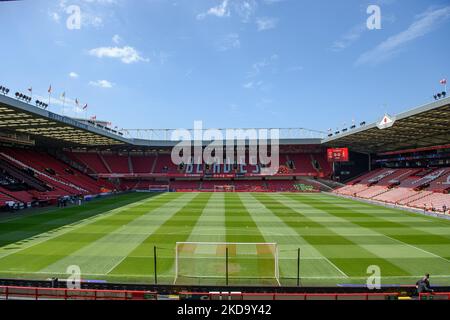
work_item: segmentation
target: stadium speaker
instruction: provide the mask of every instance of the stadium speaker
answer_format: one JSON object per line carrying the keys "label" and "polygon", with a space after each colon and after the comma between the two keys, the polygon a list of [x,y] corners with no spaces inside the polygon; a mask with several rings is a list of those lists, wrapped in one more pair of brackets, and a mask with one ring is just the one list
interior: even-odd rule
{"label": "stadium speaker", "polygon": [[446,97],[446,93],[444,90],[441,94],[444,99]]}
{"label": "stadium speaker", "polygon": [[328,134],[328,137],[332,137],[334,135],[332,134]]}
{"label": "stadium speaker", "polygon": [[441,99],[442,96],[441,93],[438,93],[437,95],[438,99]]}
{"label": "stadium speaker", "polygon": [[0,91],[2,94],[6,94],[5,95],[9,93],[9,89],[3,86],[0,86]]}
{"label": "stadium speaker", "polygon": [[365,120],[364,122],[362,122],[361,121],[360,126],[365,126],[366,124]]}
{"label": "stadium speaker", "polygon": [[438,99],[437,95],[435,95],[433,96],[435,100],[439,100]]}
{"label": "stadium speaker", "polygon": [[352,130],[356,128],[356,125],[352,125],[350,128],[351,130],[352,128]]}
{"label": "stadium speaker", "polygon": [[19,98],[20,93],[18,92],[15,93],[16,98]]}

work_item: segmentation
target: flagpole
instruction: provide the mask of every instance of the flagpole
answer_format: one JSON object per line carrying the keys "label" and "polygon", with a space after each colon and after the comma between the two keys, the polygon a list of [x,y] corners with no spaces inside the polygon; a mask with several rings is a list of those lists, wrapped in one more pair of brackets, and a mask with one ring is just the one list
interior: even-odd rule
{"label": "flagpole", "polygon": [[50,107],[51,97],[52,88],[50,84],[50,86],[48,92],[49,94],[48,107]]}

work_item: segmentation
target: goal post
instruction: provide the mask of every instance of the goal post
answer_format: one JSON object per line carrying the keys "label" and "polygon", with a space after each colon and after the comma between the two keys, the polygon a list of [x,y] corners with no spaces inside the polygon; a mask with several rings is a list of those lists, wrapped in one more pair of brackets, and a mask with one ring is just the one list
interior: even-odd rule
{"label": "goal post", "polygon": [[221,242],[177,242],[175,253],[175,277],[174,284],[178,283],[187,284],[205,282],[214,283],[231,282],[238,284],[261,284],[266,283],[280,285],[279,278],[279,252],[277,243],[243,243]]}
{"label": "goal post", "polygon": [[170,190],[170,186],[167,184],[164,184],[160,185],[149,185],[148,188],[149,192],[169,192]]}
{"label": "goal post", "polygon": [[235,186],[233,185],[215,185],[214,188],[214,192],[235,192]]}

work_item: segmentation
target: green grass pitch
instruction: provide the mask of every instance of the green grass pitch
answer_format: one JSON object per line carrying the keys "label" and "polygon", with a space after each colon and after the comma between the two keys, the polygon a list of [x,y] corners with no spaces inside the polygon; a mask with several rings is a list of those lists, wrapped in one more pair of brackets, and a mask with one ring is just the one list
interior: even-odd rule
{"label": "green grass pitch", "polygon": [[[169,193],[157,194],[131,193],[95,201],[82,206],[49,210],[30,215],[0,220],[0,277],[42,279],[51,277],[68,278],[67,267],[73,265],[80,266],[83,279],[152,284],[154,280],[153,246],[157,247],[158,279],[160,283],[172,284],[175,276],[175,242],[271,242],[278,244],[280,281],[282,285],[295,285],[297,272],[297,248],[301,249],[300,275],[302,286],[353,284],[365,284],[368,276],[367,268],[372,265],[380,267],[383,284],[412,284],[425,273],[431,273],[432,284],[450,285],[450,221],[322,194],[230,193]],[[230,272],[238,275],[251,274],[253,279],[230,278],[230,284],[243,285],[274,285],[274,279],[263,279],[259,276],[271,262],[250,256],[234,262],[232,251],[230,257]],[[180,283],[221,285],[225,283],[225,267],[217,267],[217,277],[180,279]],[[197,271],[211,267],[207,259],[193,259]],[[223,258],[219,252],[215,264],[220,264]]]}

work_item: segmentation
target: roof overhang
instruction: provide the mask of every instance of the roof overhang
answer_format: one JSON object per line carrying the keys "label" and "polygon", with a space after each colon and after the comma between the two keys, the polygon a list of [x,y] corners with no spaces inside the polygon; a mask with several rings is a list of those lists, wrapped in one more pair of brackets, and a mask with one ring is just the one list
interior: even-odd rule
{"label": "roof overhang", "polygon": [[390,126],[380,129],[380,122],[383,118],[376,122],[327,139],[323,139],[323,144],[329,147],[348,147],[355,151],[367,153],[372,153],[385,152],[426,147],[440,145],[449,143],[450,139],[450,98],[446,98],[438,101],[433,102],[394,116],[395,122]]}
{"label": "roof overhang", "polygon": [[96,127],[34,106],[12,98],[7,96],[0,95],[0,130],[10,132],[25,134],[29,135],[35,139],[40,139],[46,141],[51,141],[68,146],[111,146],[128,144],[129,140],[121,136]]}

